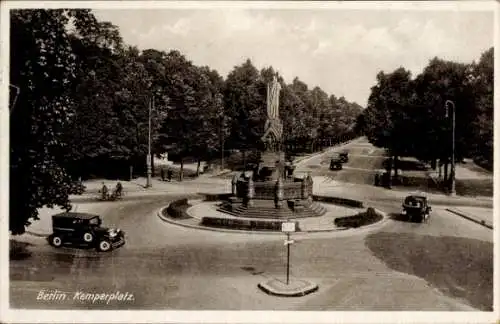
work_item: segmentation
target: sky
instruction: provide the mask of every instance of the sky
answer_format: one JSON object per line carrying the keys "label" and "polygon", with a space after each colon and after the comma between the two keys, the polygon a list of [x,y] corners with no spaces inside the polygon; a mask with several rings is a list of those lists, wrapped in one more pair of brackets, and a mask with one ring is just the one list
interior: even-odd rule
{"label": "sky", "polygon": [[433,57],[462,62],[477,61],[483,52],[494,45],[494,16],[492,11],[449,10],[388,10],[317,8],[290,9],[276,7],[272,9],[231,7],[232,8],[120,9],[92,10],[100,21],[108,21],[118,26],[125,43],[136,46],[142,50],[150,48],[167,51],[177,49],[196,65],[207,65],[216,70],[224,77],[235,67],[249,58],[258,69],[271,66],[281,74],[287,83],[291,83],[294,77],[298,77],[310,87],[319,86],[330,95],[341,96],[365,106],[376,76],[379,71],[391,72],[401,66],[410,70],[414,76],[418,75]]}

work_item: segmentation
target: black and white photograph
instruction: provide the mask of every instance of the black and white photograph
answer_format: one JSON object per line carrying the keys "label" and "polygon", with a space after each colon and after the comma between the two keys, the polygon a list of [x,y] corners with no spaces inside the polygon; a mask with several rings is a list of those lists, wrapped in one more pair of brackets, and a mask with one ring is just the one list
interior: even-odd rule
{"label": "black and white photograph", "polygon": [[498,1],[343,2],[273,1],[190,1],[40,2],[4,1],[1,10],[2,109],[1,134],[2,322],[180,322],[231,323],[443,322],[493,323],[499,320],[494,276],[498,198],[494,175],[498,168],[494,106],[500,102],[493,72],[499,67],[494,48],[500,38]]}

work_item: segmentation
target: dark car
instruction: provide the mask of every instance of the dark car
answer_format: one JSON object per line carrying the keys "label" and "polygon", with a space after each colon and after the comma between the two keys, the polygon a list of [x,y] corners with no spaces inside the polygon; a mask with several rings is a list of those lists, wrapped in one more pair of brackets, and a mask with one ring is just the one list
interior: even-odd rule
{"label": "dark car", "polygon": [[342,165],[343,163],[340,154],[336,153],[334,153],[330,160],[330,170],[342,170]]}
{"label": "dark car", "polygon": [[57,248],[61,247],[66,244],[77,246],[84,246],[96,248],[99,251],[106,252],[125,244],[125,233],[119,229],[102,227],[102,221],[99,215],[87,213],[68,212],[64,212],[52,216],[53,233],[48,238],[49,244]]}
{"label": "dark car", "polygon": [[427,197],[420,195],[411,195],[406,197],[402,205],[403,209],[402,214],[407,216],[408,221],[427,222],[430,216],[431,208],[428,203]]}
{"label": "dark car", "polygon": [[347,151],[343,150],[345,151],[340,152],[339,156],[342,163],[347,163],[349,160],[348,153],[349,155],[348,151]]}

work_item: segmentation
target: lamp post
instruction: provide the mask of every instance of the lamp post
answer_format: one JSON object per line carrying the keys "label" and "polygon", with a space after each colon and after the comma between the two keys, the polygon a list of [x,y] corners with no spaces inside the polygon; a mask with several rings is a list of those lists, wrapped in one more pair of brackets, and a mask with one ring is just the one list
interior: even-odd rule
{"label": "lamp post", "polygon": [[456,190],[455,189],[455,105],[453,101],[449,100],[448,99],[445,103],[446,113],[446,118],[450,117],[449,116],[449,108],[450,104],[452,107],[452,111],[451,115],[452,121],[452,147],[451,168],[451,188],[450,193],[451,195],[455,195]]}
{"label": "lamp post", "polygon": [[148,188],[152,187],[151,176],[152,178],[152,171],[151,150],[151,114],[154,104],[154,96],[152,96],[149,101],[148,108],[148,151],[146,164],[147,166],[147,179],[146,188]]}

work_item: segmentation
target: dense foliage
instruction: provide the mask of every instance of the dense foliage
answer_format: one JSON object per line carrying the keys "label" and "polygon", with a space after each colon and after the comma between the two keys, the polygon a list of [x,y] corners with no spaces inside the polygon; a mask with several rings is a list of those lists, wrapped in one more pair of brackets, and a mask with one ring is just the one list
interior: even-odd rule
{"label": "dense foliage", "polygon": [[17,10],[11,12],[11,35],[10,60],[10,83],[19,88],[20,92],[15,107],[11,107],[10,128],[10,229],[13,234],[23,233],[30,219],[38,219],[37,207],[57,205],[70,209],[68,195],[76,190],[64,166],[68,143],[64,141],[64,132],[71,116],[70,109],[74,102],[73,86],[76,80],[77,66],[70,38],[66,28],[70,19],[83,24],[89,23],[89,11],[57,10]]}
{"label": "dense foliage", "polygon": [[[167,152],[170,159],[182,163],[185,159],[210,160],[221,155],[221,151],[250,150],[260,147],[266,115],[266,86],[275,72],[271,66],[259,71],[249,59],[233,69],[224,80],[217,71],[205,66],[196,66],[177,50],[166,52],[150,49],[141,51],[124,43],[117,27],[107,22],[99,22],[90,10],[62,10],[17,10],[11,12],[10,83],[21,90],[12,109],[10,133],[11,144],[10,229],[15,234],[23,233],[30,219],[37,219],[37,208],[56,205],[69,209],[69,195],[78,191],[74,184],[74,179],[96,176],[111,177],[128,177],[131,165],[136,173],[144,174],[148,149],[148,138],[152,139],[152,153],[158,155]],[[294,153],[316,150],[344,139],[356,137],[355,123],[362,110],[361,106],[326,93],[318,87],[311,89],[296,77],[290,85],[280,76],[282,87],[280,102],[280,113],[285,129],[286,149]]]}
{"label": "dense foliage", "polygon": [[[422,73],[413,78],[408,70],[400,68],[390,73],[380,72],[377,76],[377,83],[372,89],[367,108],[358,120],[358,128],[362,129],[374,145],[387,149],[394,158],[393,166],[397,168],[399,156],[411,156],[430,163],[434,166],[445,165],[445,179],[449,178],[447,165],[451,162],[452,148],[452,113],[454,107],[456,120],[455,135],[455,157],[457,162],[465,158],[472,158],[481,165],[491,170],[493,165],[493,47],[483,53],[479,61],[468,64],[458,63],[435,58],[431,60]],[[444,105],[449,99],[453,104]]]}

